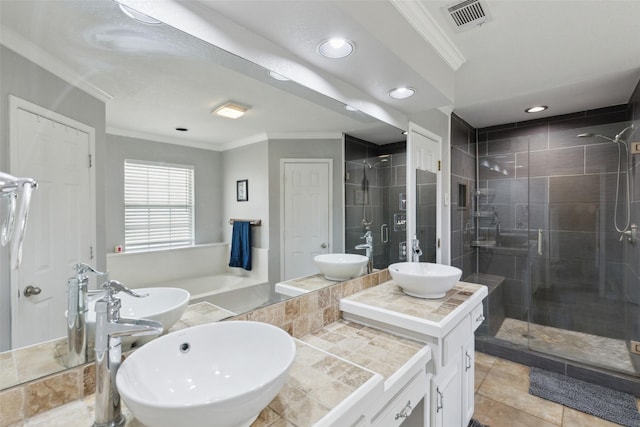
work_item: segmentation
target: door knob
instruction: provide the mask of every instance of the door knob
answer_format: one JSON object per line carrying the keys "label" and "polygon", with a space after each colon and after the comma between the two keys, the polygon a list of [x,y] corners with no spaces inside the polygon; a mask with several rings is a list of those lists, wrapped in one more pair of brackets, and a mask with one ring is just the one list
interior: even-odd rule
{"label": "door knob", "polygon": [[327,243],[322,243],[321,245],[321,249],[322,247],[323,249],[328,247]]}
{"label": "door knob", "polygon": [[29,297],[33,295],[37,295],[41,293],[41,288],[33,286],[34,285],[28,285],[24,290],[24,295],[25,297]]}

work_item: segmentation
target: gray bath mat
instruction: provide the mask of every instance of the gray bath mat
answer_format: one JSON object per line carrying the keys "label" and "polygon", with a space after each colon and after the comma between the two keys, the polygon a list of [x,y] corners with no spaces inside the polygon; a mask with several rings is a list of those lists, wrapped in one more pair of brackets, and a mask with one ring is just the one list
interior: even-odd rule
{"label": "gray bath mat", "polygon": [[468,425],[468,427],[490,427],[486,425],[485,425],[474,419],[471,419]]}
{"label": "gray bath mat", "polygon": [[640,427],[640,414],[637,409],[635,399],[632,395],[602,386],[593,384],[552,372],[533,367],[530,370],[530,382],[529,393],[534,395],[598,417],[628,427]]}

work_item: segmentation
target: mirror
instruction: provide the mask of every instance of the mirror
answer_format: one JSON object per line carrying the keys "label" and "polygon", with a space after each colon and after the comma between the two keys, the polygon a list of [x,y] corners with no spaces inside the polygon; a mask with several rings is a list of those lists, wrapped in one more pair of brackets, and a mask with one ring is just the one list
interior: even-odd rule
{"label": "mirror", "polygon": [[436,262],[437,234],[436,214],[437,208],[437,173],[419,169],[415,171],[416,175],[416,196],[417,200],[416,207],[416,235],[420,243],[422,254],[419,261],[434,263]]}
{"label": "mirror", "polygon": [[[342,104],[294,83],[273,80],[265,69],[164,25],[145,26],[124,16],[114,2],[98,0],[61,2],[18,1],[1,3],[2,47],[0,94],[5,104],[11,94],[88,125],[95,129],[95,245],[85,261],[102,270],[106,268],[107,253],[123,242],[118,193],[121,184],[113,178],[121,172],[109,163],[123,155],[114,148],[142,141],[135,149],[155,155],[167,152],[193,157],[204,153],[221,167],[226,152],[247,142],[276,140],[278,149],[286,155],[288,143],[306,147],[299,139],[310,138],[307,145],[316,145],[329,134],[340,146],[343,132],[373,143],[396,142],[401,131],[358,112],[347,112]],[[211,189],[208,208],[196,213],[196,217],[212,219],[197,232],[196,243],[229,241],[230,228],[227,222],[234,209],[222,210],[218,205],[224,194],[223,185],[228,187],[227,178],[219,174],[216,180],[199,186]],[[226,100],[207,93],[215,93],[225,87],[252,94],[259,102],[252,103],[253,120],[229,121],[214,120],[210,114],[213,107]],[[1,387],[7,387],[64,369],[64,343],[48,341],[44,351],[30,355],[32,378],[13,378]],[[9,348],[10,322],[10,278],[7,252],[0,252],[0,314],[0,342],[3,351]],[[277,254],[277,241],[269,243],[269,237],[278,235],[278,218],[271,218],[270,227],[259,229],[256,244]],[[2,117],[2,129],[0,170],[10,170],[9,124],[5,113]],[[64,286],[73,273],[69,264],[62,276],[51,280]],[[264,181],[273,180],[272,164],[265,164],[260,170]],[[335,217],[342,217],[343,203],[334,203]],[[335,221],[340,227],[338,240],[342,241],[343,223]],[[0,361],[4,368],[8,353],[2,353]],[[269,271],[278,262],[269,258]],[[186,127],[190,131],[181,133],[175,127]],[[299,150],[294,156],[305,157],[307,153]],[[236,177],[228,177],[235,187]],[[341,168],[336,166],[336,171],[341,178]],[[204,115],[207,120],[195,120]],[[141,99],[153,101],[142,104]],[[251,186],[252,198],[256,188]]]}

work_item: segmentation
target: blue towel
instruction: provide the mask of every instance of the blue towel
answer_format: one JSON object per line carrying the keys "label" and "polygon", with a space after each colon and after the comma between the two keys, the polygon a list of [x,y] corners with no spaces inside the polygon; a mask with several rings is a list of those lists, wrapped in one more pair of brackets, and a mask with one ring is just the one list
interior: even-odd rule
{"label": "blue towel", "polygon": [[235,221],[233,224],[230,259],[229,266],[232,267],[240,267],[249,271],[252,269],[251,254],[251,226],[249,222]]}

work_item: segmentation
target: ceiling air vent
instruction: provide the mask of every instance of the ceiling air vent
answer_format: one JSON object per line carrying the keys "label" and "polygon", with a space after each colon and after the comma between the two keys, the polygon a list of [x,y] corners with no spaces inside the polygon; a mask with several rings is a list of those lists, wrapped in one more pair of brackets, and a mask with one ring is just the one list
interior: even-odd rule
{"label": "ceiling air vent", "polygon": [[449,16],[453,25],[457,32],[461,32],[481,25],[492,20],[492,17],[487,4],[486,1],[480,0],[465,0],[467,1],[453,3],[446,8],[447,15]]}

